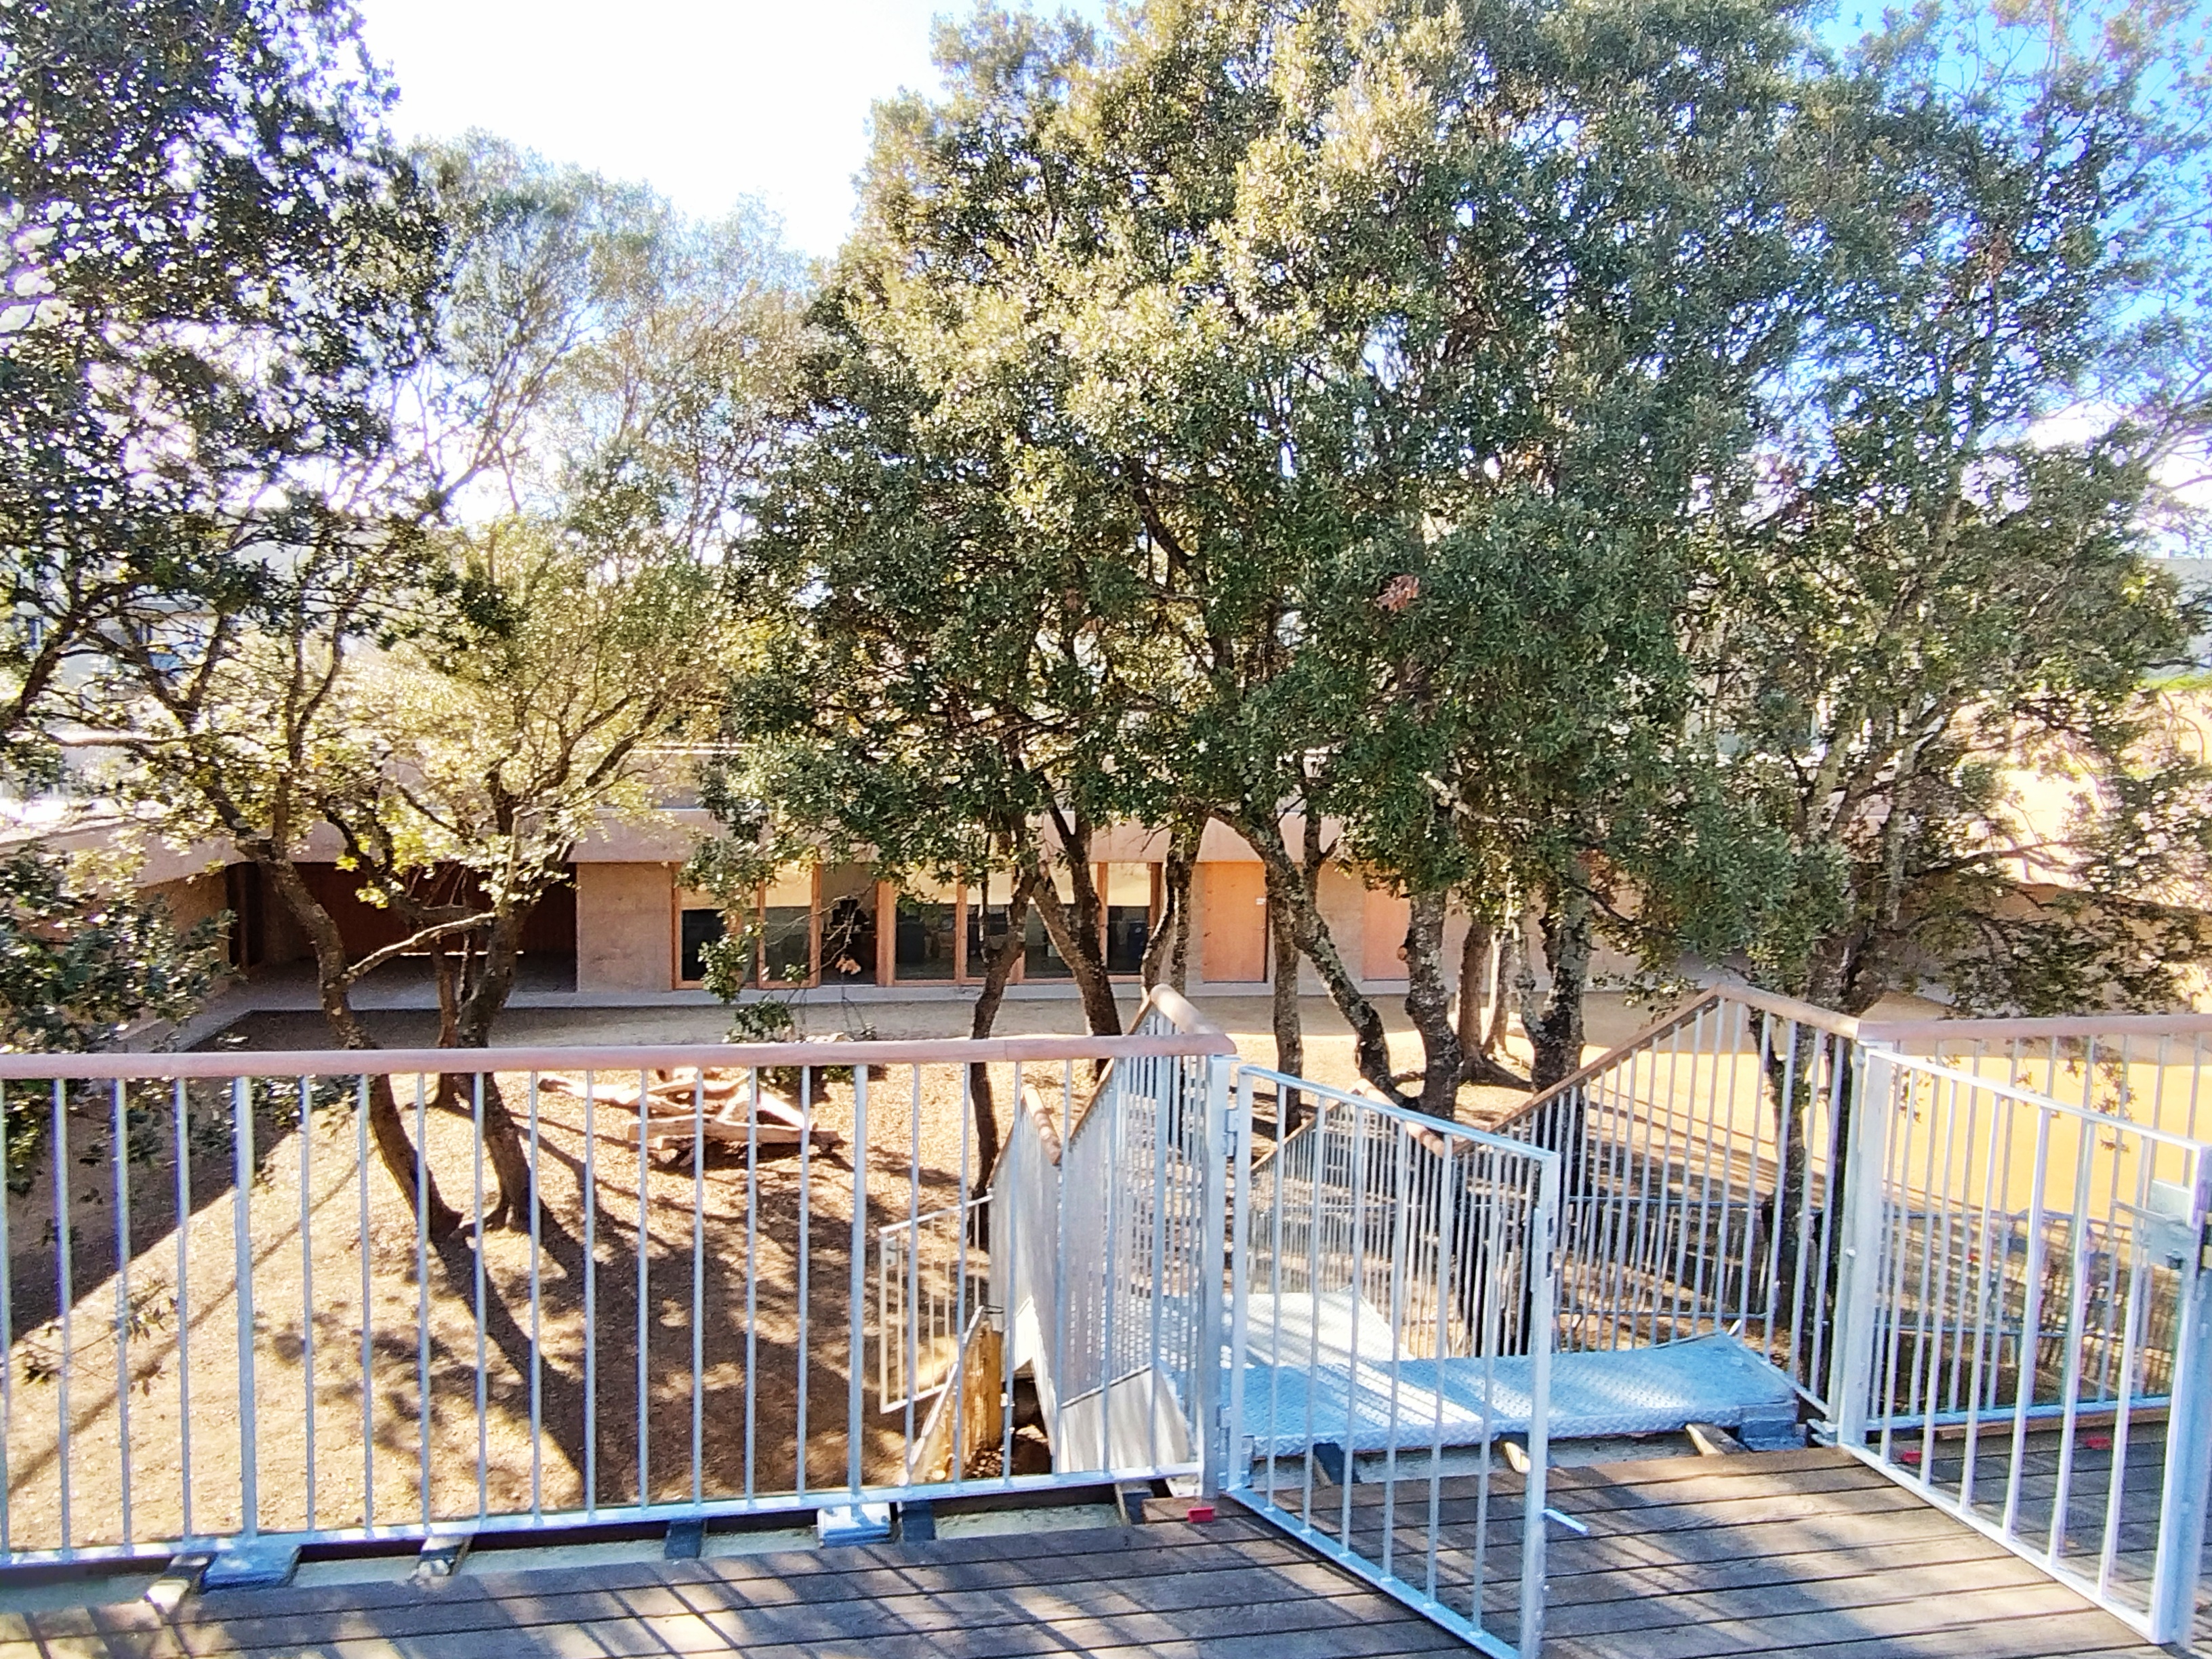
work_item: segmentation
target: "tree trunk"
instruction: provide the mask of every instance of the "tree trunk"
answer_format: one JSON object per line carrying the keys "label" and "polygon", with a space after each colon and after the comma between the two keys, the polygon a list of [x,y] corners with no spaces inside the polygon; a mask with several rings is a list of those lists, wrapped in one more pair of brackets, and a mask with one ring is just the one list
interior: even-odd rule
{"label": "tree trunk", "polygon": [[[1836,1121],[1820,1137],[1840,1149],[1849,1147],[1852,1115],[1857,1109],[1852,1066],[1837,1063],[1846,1053],[1843,1043],[1824,1042],[1815,1029],[1759,1015],[1760,1047],[1776,1144],[1784,1149],[1771,1222],[1778,1267],[1778,1282],[1786,1287],[1796,1285],[1801,1271],[1800,1231],[1811,1231],[1805,1224],[1811,1149],[1817,1131],[1810,1115],[1814,1103],[1831,1099]],[[1854,996],[1851,991],[1880,982],[1871,975],[1854,988],[1852,969],[1859,953],[1849,937],[1825,941],[1815,948],[1803,978],[1787,991],[1802,1000],[1854,1016],[1864,1015],[1880,993]],[[1844,1213],[1854,1170],[1850,1159],[1839,1158],[1825,1201],[1832,1213]],[[1826,1261],[1826,1285],[1830,1291],[1838,1284],[1843,1228],[1836,1228]],[[1818,1076],[1824,1052],[1833,1076]]]}
{"label": "tree trunk", "polygon": [[[1286,1076],[1297,1077],[1303,1074],[1303,1037],[1299,983],[1302,963],[1290,925],[1287,908],[1270,895],[1267,904],[1272,988],[1272,1020],[1275,1049],[1275,1070]],[[1298,1091],[1279,1087],[1279,1134],[1285,1138],[1297,1126],[1302,1103]]]}
{"label": "tree trunk", "polygon": [[1489,1015],[1489,1025],[1481,1045],[1481,1052],[1494,1058],[1504,1048],[1526,965],[1522,943],[1522,919],[1517,912],[1511,912],[1498,939],[1494,971],[1495,993]]}
{"label": "tree trunk", "polygon": [[1148,943],[1142,966],[1141,981],[1147,993],[1159,984],[1164,975],[1177,993],[1184,991],[1187,969],[1191,872],[1196,849],[1196,837],[1180,826],[1171,835],[1164,868],[1164,906],[1159,927]]}
{"label": "tree trunk", "polygon": [[1165,897],[1158,925],[1149,939],[1140,963],[1139,984],[1147,994],[1161,982],[1172,943],[1176,919],[1172,893]]}
{"label": "tree trunk", "polygon": [[[1095,883],[1080,866],[1074,866],[1077,902],[1073,906],[1063,904],[1054,885],[1036,862],[1031,866],[1038,872],[1031,896],[1054,947],[1068,963],[1082,1000],[1091,1036],[1121,1035],[1120,1012],[1104,963],[1098,933]],[[1091,894],[1089,925],[1084,922],[1084,893]]]}
{"label": "tree trunk", "polygon": [[[1528,1081],[1497,1060],[1495,1051],[1503,1036],[1504,971],[1507,958],[1499,932],[1479,919],[1472,921],[1462,947],[1456,1030],[1461,1045],[1461,1081],[1479,1085],[1527,1089]],[[1487,1030],[1484,1022],[1487,1006],[1490,1017]]]}
{"label": "tree trunk", "polygon": [[1450,1000],[1443,968],[1443,940],[1448,901],[1446,891],[1437,890],[1411,894],[1405,951],[1409,978],[1404,1006],[1424,1044],[1424,1068],[1419,1103],[1422,1111],[1445,1120],[1454,1119],[1463,1060],[1460,1041],[1451,1018]]}
{"label": "tree trunk", "polygon": [[1485,1040],[1485,1017],[1494,984],[1493,948],[1497,932],[1480,917],[1472,915],[1461,952],[1456,1018],[1456,1028],[1463,1054],[1470,1056],[1483,1051]]}
{"label": "tree trunk", "polygon": [[1549,1087],[1580,1068],[1584,1042],[1584,1000],[1592,952],[1589,899],[1578,887],[1554,892],[1540,923],[1551,981],[1540,1007],[1532,1018],[1524,1010],[1523,1023],[1534,1051],[1532,1080],[1538,1090]]}
{"label": "tree trunk", "polygon": [[[485,1231],[507,1226],[526,1230],[530,1223],[531,1172],[527,1152],[495,1075],[489,1071],[441,1080],[441,1089],[452,1081],[471,1090],[475,1076],[483,1076],[482,1129],[484,1146],[497,1176],[498,1195],[495,1206],[483,1219]],[[512,993],[521,932],[530,911],[496,913],[459,1006],[454,1047],[480,1049],[489,1048],[493,1025]],[[467,1100],[473,1115],[474,1099]]]}
{"label": "tree trunk", "polygon": [[[1009,901],[1006,936],[986,954],[986,973],[971,1020],[971,1039],[981,1040],[990,1035],[1012,971],[1021,958],[1026,920],[1036,877],[1033,868],[1018,872]],[[977,1146],[976,1168],[970,1191],[985,1189],[1002,1150],[1003,1141],[995,1109],[989,1067],[978,1061],[969,1066],[970,1102]]]}
{"label": "tree trunk", "polygon": [[1412,1104],[1396,1089],[1391,1072],[1385,1024],[1376,1007],[1361,991],[1339,951],[1318,907],[1306,872],[1291,860],[1276,822],[1255,817],[1234,824],[1261,854],[1271,903],[1279,902],[1286,912],[1290,933],[1297,952],[1315,964],[1335,1005],[1354,1032],[1356,1065],[1362,1077],[1395,1104]]}
{"label": "tree trunk", "polygon": [[[289,859],[263,856],[256,847],[242,844],[240,848],[267,873],[310,942],[317,967],[319,998],[325,1016],[341,1047],[353,1051],[376,1048],[350,1005],[346,953],[342,935],[328,913],[313,896]],[[407,1130],[397,1104],[388,1075],[370,1074],[369,1125],[380,1160],[431,1237],[444,1237],[458,1231],[463,1218],[445,1200]]]}
{"label": "tree trunk", "polygon": [[1169,983],[1180,994],[1187,991],[1188,957],[1193,920],[1192,890],[1198,842],[1203,829],[1202,823],[1179,859],[1177,848],[1171,844],[1164,875],[1170,904],[1173,906],[1176,921],[1174,939],[1170,958]]}

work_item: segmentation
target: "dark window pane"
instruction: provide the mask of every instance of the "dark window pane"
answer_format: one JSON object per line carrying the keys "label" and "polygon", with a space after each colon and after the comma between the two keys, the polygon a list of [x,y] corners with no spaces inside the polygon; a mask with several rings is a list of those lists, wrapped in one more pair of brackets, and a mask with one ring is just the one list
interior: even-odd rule
{"label": "dark window pane", "polygon": [[680,980],[693,983],[703,979],[705,970],[702,952],[705,946],[724,937],[726,927],[722,912],[711,908],[685,908],[680,915]]}
{"label": "dark window pane", "polygon": [[970,979],[981,980],[988,971],[988,954],[1006,940],[1008,926],[1009,878],[1002,875],[991,878],[988,889],[980,884],[967,889],[967,919],[966,971]]}
{"label": "dark window pane", "polygon": [[1150,906],[1108,905],[1107,912],[1106,964],[1109,974],[1136,974],[1141,970],[1142,960],[1150,936]]}
{"label": "dark window pane", "polygon": [[878,941],[875,890],[872,883],[863,893],[832,897],[826,905],[823,929],[822,955],[823,979],[833,983],[875,984],[878,967]]}
{"label": "dark window pane", "polygon": [[1145,863],[1117,862],[1104,866],[1103,897],[1104,901],[1106,927],[1105,953],[1108,972],[1117,975],[1134,975],[1141,971],[1143,956],[1150,938],[1155,878],[1155,867]]}
{"label": "dark window pane", "polygon": [[949,980],[953,978],[957,907],[952,902],[922,900],[902,893],[896,902],[895,976],[901,981]]}

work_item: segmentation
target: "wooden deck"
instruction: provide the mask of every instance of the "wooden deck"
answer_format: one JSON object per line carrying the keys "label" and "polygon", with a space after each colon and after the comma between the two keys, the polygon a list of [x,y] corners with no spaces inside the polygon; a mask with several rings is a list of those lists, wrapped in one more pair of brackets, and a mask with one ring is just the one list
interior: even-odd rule
{"label": "wooden deck", "polygon": [[1810,1659],[2057,1659],[2057,1655],[2153,1659],[2163,1651],[1989,1540],[1840,1452],[1813,1449],[1713,1459],[1672,1460],[1554,1472],[1553,1502],[1592,1528],[1588,1538],[1555,1535],[1549,1549],[1551,1651],[1580,1659],[1694,1659],[1733,1652],[1801,1656]]}
{"label": "wooden deck", "polygon": [[[0,1659],[183,1659],[186,1655],[266,1658],[549,1659],[740,1651],[751,1659],[1002,1659],[1082,1653],[1247,1659],[1361,1659],[1468,1651],[1450,1637],[1321,1561],[1266,1523],[1224,1504],[1219,1519],[745,1555],[508,1571],[488,1551],[451,1581],[385,1580],[195,1596],[169,1620],[143,1603],[0,1613]],[[1985,1540],[1838,1453],[1813,1450],[1628,1463],[1554,1472],[1553,1502],[1592,1529],[1585,1538],[1554,1529],[1549,1653],[1559,1659],[1689,1659],[1747,1653],[1838,1659],[2159,1659],[2160,1651]]]}

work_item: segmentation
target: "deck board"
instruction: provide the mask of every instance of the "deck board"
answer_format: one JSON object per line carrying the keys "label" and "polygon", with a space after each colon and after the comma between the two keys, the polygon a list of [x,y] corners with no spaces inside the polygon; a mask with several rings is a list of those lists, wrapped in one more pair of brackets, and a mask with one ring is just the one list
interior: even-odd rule
{"label": "deck board", "polygon": [[[1467,1652],[1456,1641],[1251,1515],[1226,1505],[1217,1520],[672,1561],[653,1560],[537,1571],[483,1552],[462,1577],[427,1585],[404,1579],[197,1596],[167,1620],[143,1604],[0,1613],[0,1659],[568,1659],[740,1651],[755,1659],[1030,1659],[1074,1653],[1201,1659],[1399,1659]],[[2160,1659],[2124,1626],[1983,1537],[1845,1456],[1814,1450],[1556,1470],[1550,1500],[1593,1528],[1587,1538],[1556,1533],[1549,1549],[1552,1634],[1545,1650],[1557,1659],[1711,1659],[1749,1653],[1829,1659]],[[1488,1483],[1493,1570],[1511,1571],[1517,1546],[1517,1483],[1501,1476]],[[1471,1531],[1478,1508],[1476,1482],[1456,1476],[1441,1482],[1448,1524]],[[1355,1524],[1379,1536],[1382,1486],[1354,1486]],[[1400,1483],[1398,1521],[1426,1519],[1426,1480]]]}

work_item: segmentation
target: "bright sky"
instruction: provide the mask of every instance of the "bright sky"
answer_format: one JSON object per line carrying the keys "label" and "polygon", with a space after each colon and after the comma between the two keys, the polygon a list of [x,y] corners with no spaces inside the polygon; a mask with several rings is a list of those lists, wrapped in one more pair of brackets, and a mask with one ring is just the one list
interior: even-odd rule
{"label": "bright sky", "polygon": [[[966,10],[963,0],[362,0],[370,50],[396,72],[404,99],[395,123],[403,136],[446,137],[481,126],[558,161],[648,184],[695,215],[719,215],[742,196],[756,196],[782,219],[787,241],[807,253],[832,253],[848,229],[854,204],[853,178],[865,161],[870,104],[905,87],[933,91],[938,82],[928,55],[933,11]],[[1097,16],[1096,1],[1076,8]]]}

